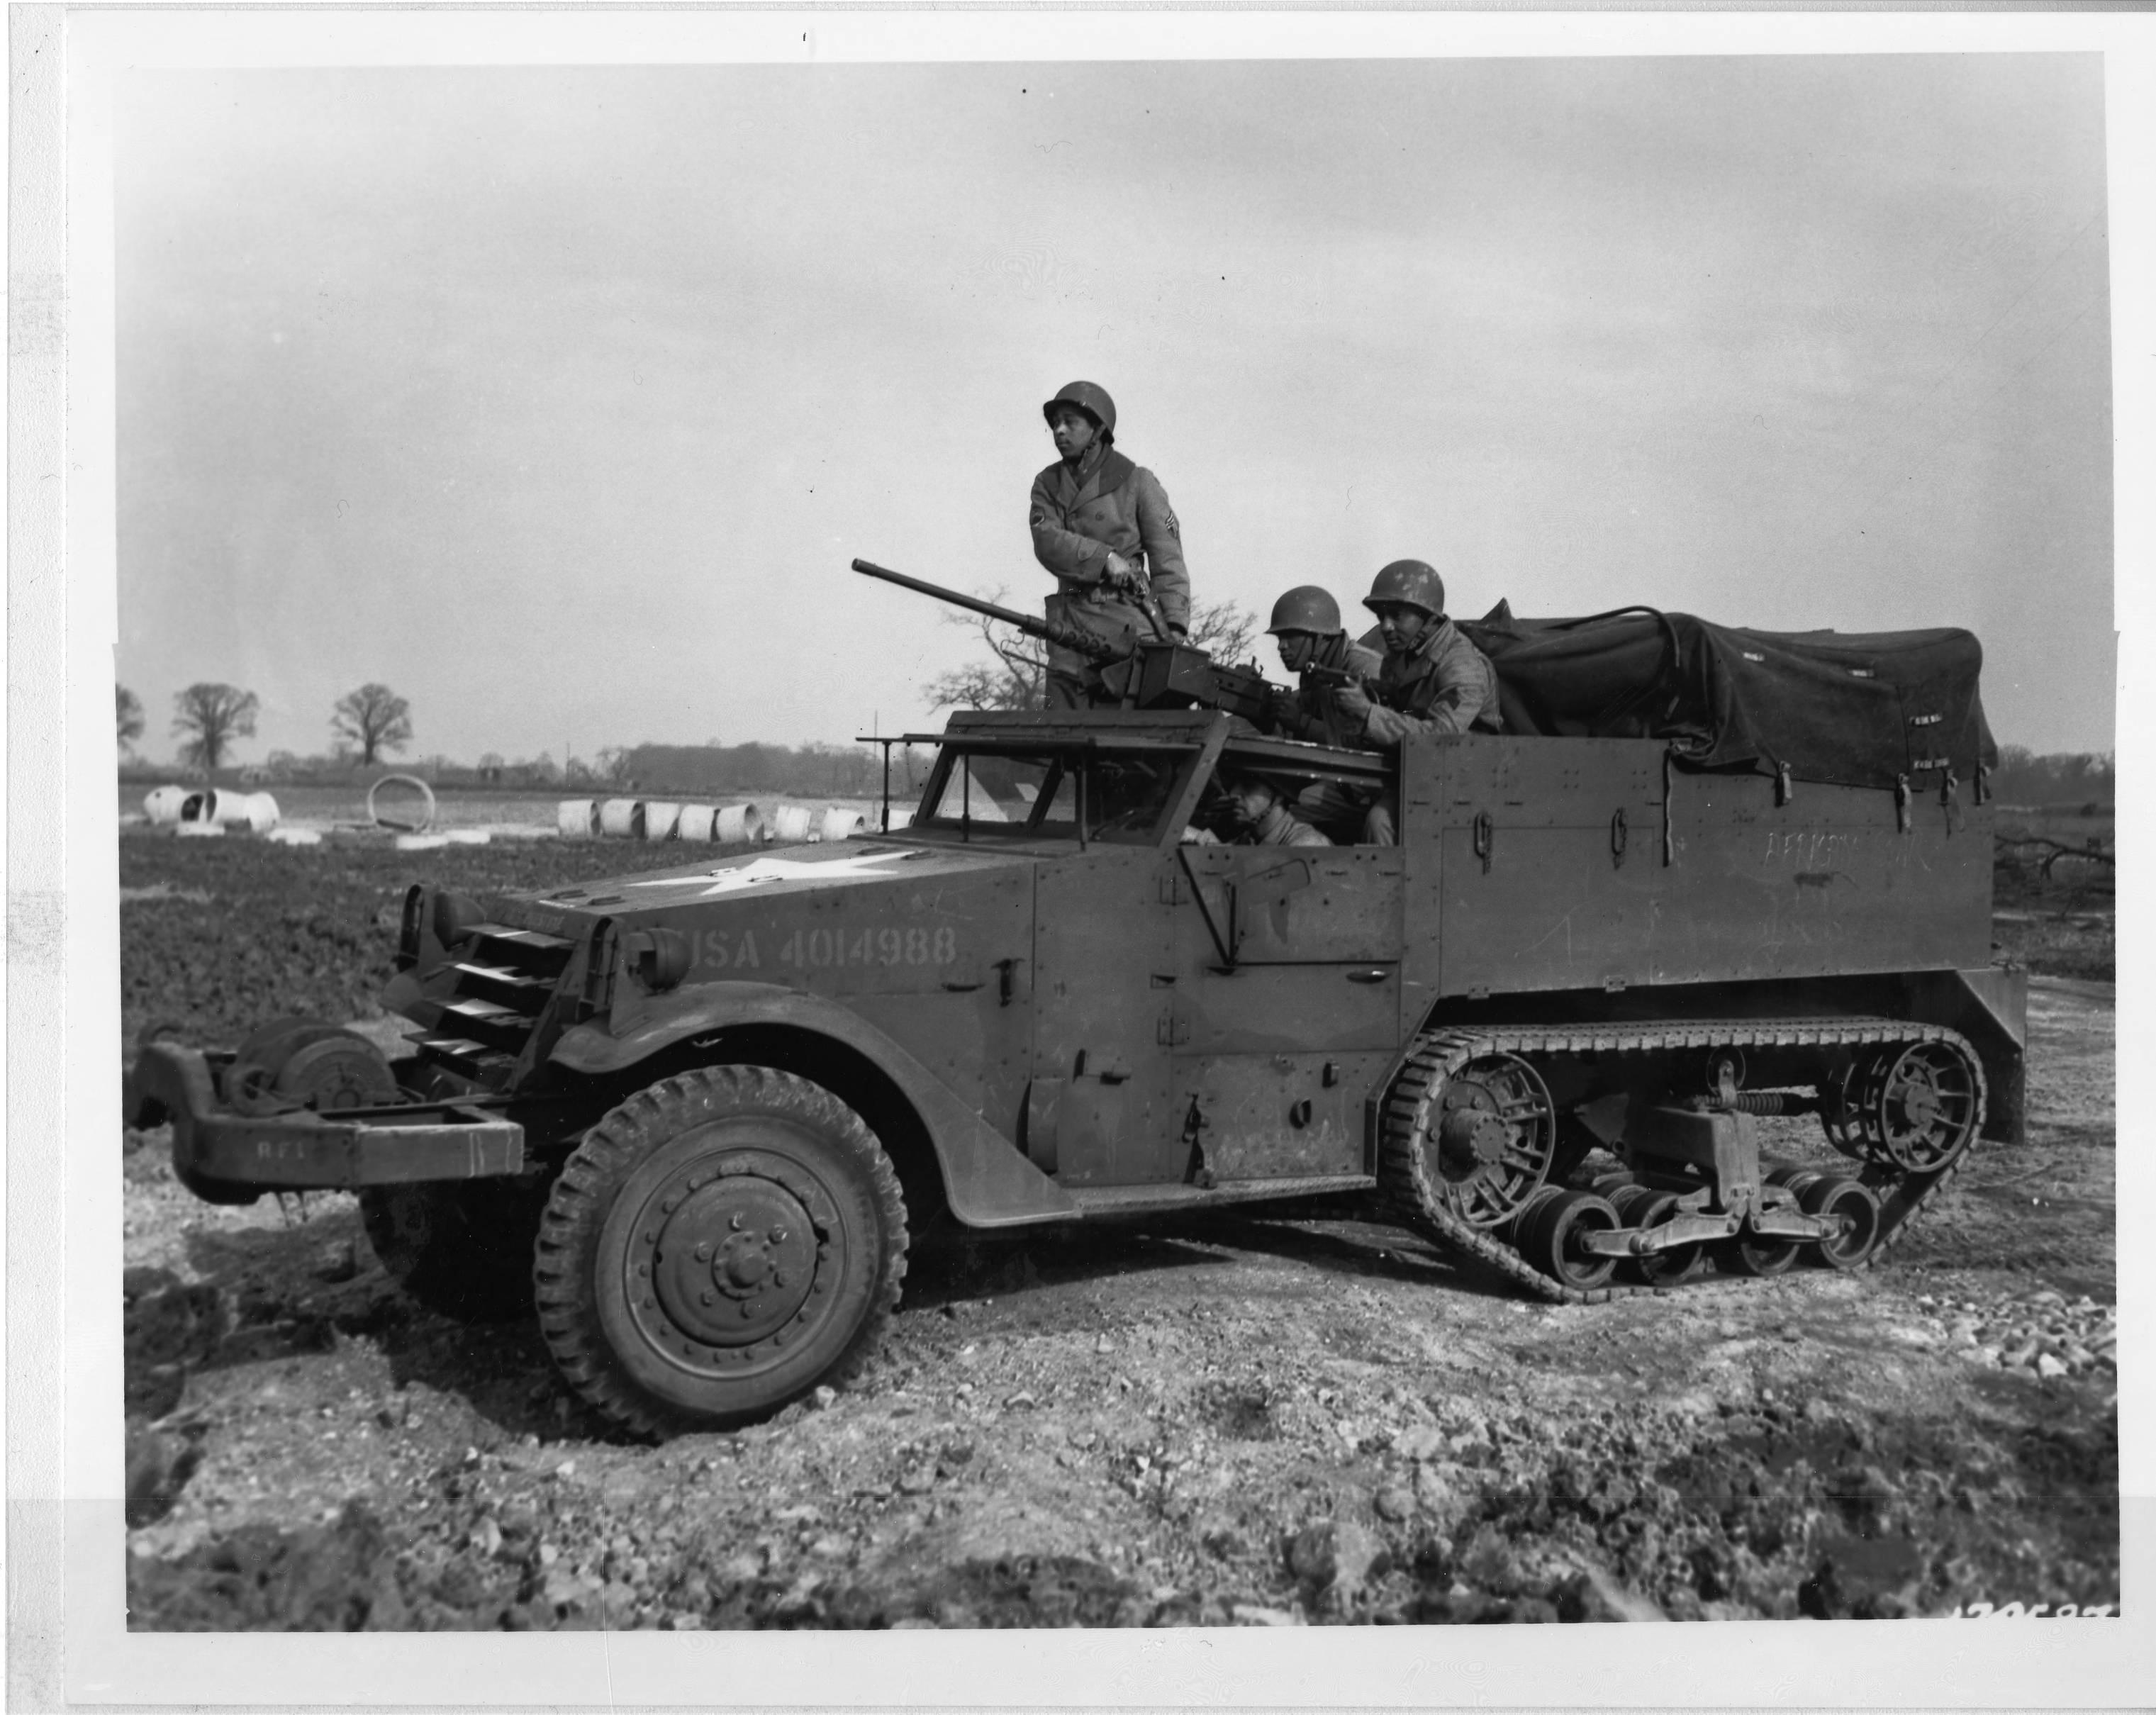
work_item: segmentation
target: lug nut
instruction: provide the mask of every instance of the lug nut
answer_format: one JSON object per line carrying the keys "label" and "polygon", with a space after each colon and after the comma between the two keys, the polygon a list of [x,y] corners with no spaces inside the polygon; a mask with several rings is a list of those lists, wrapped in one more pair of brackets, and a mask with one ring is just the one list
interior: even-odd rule
{"label": "lug nut", "polygon": [[786,1230],[782,1226],[775,1226],[770,1230],[770,1243],[779,1244],[784,1242],[787,1236]]}
{"label": "lug nut", "polygon": [[787,1282],[787,1278],[783,1271],[775,1271],[773,1279],[773,1285],[776,1287],[783,1288]]}
{"label": "lug nut", "polygon": [[700,1294],[700,1299],[702,1305],[708,1307],[715,1303],[715,1294],[709,1291],[705,1291]]}
{"label": "lug nut", "polygon": [[740,1314],[742,1319],[751,1319],[754,1313],[754,1306],[748,1302],[743,1302],[740,1307]]}
{"label": "lug nut", "polygon": [[742,1217],[737,1212],[730,1217],[729,1225],[732,1230],[737,1231],[741,1230],[743,1225]]}
{"label": "lug nut", "polygon": [[700,1242],[696,1246],[694,1253],[696,1260],[699,1261],[708,1261],[711,1255],[711,1245],[707,1242]]}

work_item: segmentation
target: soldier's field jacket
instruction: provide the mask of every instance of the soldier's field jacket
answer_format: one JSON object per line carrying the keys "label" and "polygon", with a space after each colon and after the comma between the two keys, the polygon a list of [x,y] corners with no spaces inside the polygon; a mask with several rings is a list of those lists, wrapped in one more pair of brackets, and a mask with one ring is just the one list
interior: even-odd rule
{"label": "soldier's field jacket", "polygon": [[[1373,706],[1362,734],[1366,745],[1392,749],[1413,731],[1454,735],[1472,730],[1502,731],[1496,674],[1490,660],[1448,618],[1428,630],[1414,648],[1401,655],[1385,653],[1377,683],[1370,687]],[[1374,629],[1360,640],[1362,647],[1384,652],[1382,630]]]}
{"label": "soldier's field jacket", "polygon": [[[1304,674],[1297,690],[1288,693],[1270,712],[1276,728],[1287,736],[1338,748],[1360,748],[1363,737],[1354,720],[1338,708],[1336,700],[1337,685]],[[1324,662],[1325,666],[1344,670],[1371,687],[1373,697],[1383,669],[1383,650],[1342,639],[1337,660]]]}
{"label": "soldier's field jacket", "polygon": [[1051,598],[1050,613],[1094,632],[1111,636],[1128,625],[1140,638],[1152,634],[1142,609],[1100,586],[1110,551],[1121,554],[1147,577],[1167,622],[1180,629],[1189,623],[1189,584],[1176,518],[1158,478],[1117,451],[1096,445],[1088,449],[1075,471],[1059,460],[1038,474],[1032,488],[1029,513],[1036,557],[1058,579],[1058,597]]}

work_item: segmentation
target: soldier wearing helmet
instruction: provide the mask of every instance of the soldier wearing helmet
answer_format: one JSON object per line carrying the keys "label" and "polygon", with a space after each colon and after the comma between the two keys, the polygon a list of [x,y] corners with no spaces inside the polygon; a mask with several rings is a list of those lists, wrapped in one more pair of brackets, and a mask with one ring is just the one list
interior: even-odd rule
{"label": "soldier wearing helmet", "polygon": [[[1177,519],[1157,477],[1113,449],[1116,407],[1106,391],[1092,383],[1074,381],[1042,406],[1060,457],[1035,478],[1030,497],[1030,525],[1036,557],[1058,580],[1058,593],[1047,599],[1047,617],[1102,636],[1147,638],[1156,634],[1143,598],[1148,593],[1173,636],[1183,636],[1189,621],[1189,586]],[[1051,644],[1048,651],[1048,700],[1050,707],[1080,707],[1101,696],[1097,668],[1081,655]]]}
{"label": "soldier wearing helmet", "polygon": [[1301,676],[1298,691],[1282,693],[1269,712],[1272,728],[1297,738],[1343,748],[1360,746],[1360,727],[1347,719],[1336,705],[1333,692],[1348,684],[1377,680],[1382,667],[1382,654],[1347,637],[1337,600],[1322,587],[1304,584],[1285,592],[1275,603],[1267,633],[1276,639],[1283,668]]}
{"label": "soldier wearing helmet", "polygon": [[[1433,567],[1419,561],[1401,559],[1382,567],[1364,603],[1378,617],[1378,628],[1362,639],[1364,646],[1382,647],[1384,657],[1375,683],[1368,691],[1352,682],[1335,692],[1335,705],[1368,748],[1396,751],[1405,737],[1416,732],[1446,734],[1502,730],[1496,674],[1489,660],[1445,615],[1443,581]],[[1364,827],[1365,843],[1389,845],[1396,843],[1397,791],[1372,804]]]}

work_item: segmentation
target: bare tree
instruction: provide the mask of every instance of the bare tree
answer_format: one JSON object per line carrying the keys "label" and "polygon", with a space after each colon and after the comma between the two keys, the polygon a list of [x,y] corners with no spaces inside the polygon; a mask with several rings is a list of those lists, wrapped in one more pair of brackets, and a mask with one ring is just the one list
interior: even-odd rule
{"label": "bare tree", "polygon": [[358,748],[362,768],[373,765],[381,752],[404,749],[413,737],[408,702],[382,684],[369,682],[337,701],[331,725],[336,736]]}
{"label": "bare tree", "polygon": [[213,773],[223,763],[236,738],[254,737],[259,701],[255,694],[223,683],[198,682],[176,694],[172,732],[184,739],[179,752],[182,762],[206,773]]}
{"label": "bare tree", "polygon": [[131,753],[134,742],[142,736],[146,729],[145,716],[141,703],[135,693],[123,685],[116,685],[116,729],[118,745],[122,751]]}
{"label": "bare tree", "polygon": [[[1046,646],[1001,622],[963,611],[945,614],[946,622],[977,634],[993,659],[973,661],[936,676],[926,687],[930,706],[998,710],[1034,710],[1045,706]],[[1249,653],[1255,631],[1255,619],[1232,600],[1194,606],[1188,641],[1223,663],[1237,664]],[[1008,605],[1006,591],[999,587],[983,598]]]}

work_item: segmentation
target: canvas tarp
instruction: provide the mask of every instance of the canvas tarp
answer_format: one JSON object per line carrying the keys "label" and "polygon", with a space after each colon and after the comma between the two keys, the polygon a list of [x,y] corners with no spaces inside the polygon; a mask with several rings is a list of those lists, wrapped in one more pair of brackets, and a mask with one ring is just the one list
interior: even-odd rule
{"label": "canvas tarp", "polygon": [[1526,735],[1662,737],[1681,761],[1697,768],[1740,768],[1822,783],[1892,788],[1901,777],[1935,788],[1948,767],[1964,783],[1997,759],[1977,693],[1981,646],[1969,631],[1948,629],[1882,634],[1772,633],[1717,625],[1690,615],[1635,608],[1584,620],[1517,619],[1502,605],[1486,619],[1460,626],[1495,665],[1506,731]]}

